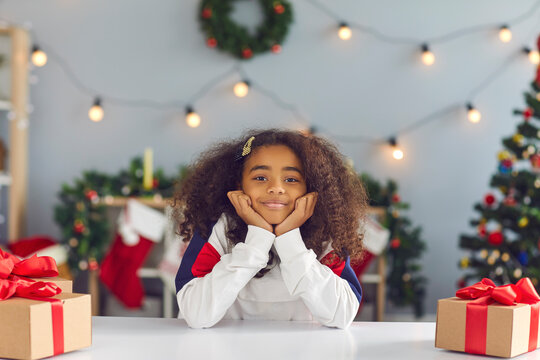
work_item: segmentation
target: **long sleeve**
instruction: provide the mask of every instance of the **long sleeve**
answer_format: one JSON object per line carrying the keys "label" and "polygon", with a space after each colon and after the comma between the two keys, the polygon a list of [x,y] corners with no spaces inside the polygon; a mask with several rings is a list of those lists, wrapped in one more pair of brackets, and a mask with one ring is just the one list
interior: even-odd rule
{"label": "long sleeve", "polygon": [[350,325],[357,313],[360,303],[362,290],[359,283],[350,266],[349,259],[340,266],[340,276],[318,261],[314,252],[307,249],[302,239],[299,228],[297,228],[275,238],[275,248],[281,260],[281,270],[283,279],[290,294],[300,296],[316,320],[326,326],[344,328]]}
{"label": "long sleeve", "polygon": [[182,261],[177,276],[177,299],[179,307],[179,317],[184,318],[190,327],[197,328],[204,328],[212,326],[222,319],[226,312],[236,299],[240,291],[253,277],[258,271],[266,266],[269,258],[269,252],[275,238],[275,234],[254,226],[248,226],[245,242],[236,244],[230,254],[225,254],[219,244],[226,244],[219,237],[225,237],[224,228],[218,226],[219,222],[214,227],[211,235],[206,244],[203,239],[191,242]]}

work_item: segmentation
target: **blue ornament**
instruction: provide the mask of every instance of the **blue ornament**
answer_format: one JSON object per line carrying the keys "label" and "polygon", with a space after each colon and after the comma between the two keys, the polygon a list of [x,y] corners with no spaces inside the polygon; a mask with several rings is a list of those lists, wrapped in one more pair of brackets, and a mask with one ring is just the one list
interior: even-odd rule
{"label": "blue ornament", "polygon": [[517,258],[521,265],[526,266],[528,265],[528,261],[529,261],[527,252],[526,251],[522,251],[518,254]]}
{"label": "blue ornament", "polygon": [[512,167],[508,167],[504,166],[501,162],[498,168],[500,173],[505,174],[507,174],[511,172],[512,171]]}

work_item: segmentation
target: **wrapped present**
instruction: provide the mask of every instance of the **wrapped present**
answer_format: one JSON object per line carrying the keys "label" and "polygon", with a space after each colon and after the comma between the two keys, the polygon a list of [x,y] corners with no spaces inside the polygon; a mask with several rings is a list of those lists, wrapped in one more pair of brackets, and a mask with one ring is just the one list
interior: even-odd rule
{"label": "wrapped present", "polygon": [[480,354],[503,357],[513,357],[537,349],[539,344],[539,326],[540,298],[529,278],[523,278],[516,283],[497,287],[490,279],[485,279],[471,286],[458,290],[454,298],[442,299],[438,301],[436,332],[435,346],[439,348],[476,354]]}
{"label": "wrapped present", "polygon": [[21,260],[10,254],[0,251],[0,320],[0,357],[19,359],[35,359],[57,355],[91,345],[91,307],[90,296],[85,294],[62,293],[61,286],[67,289],[71,288],[71,281],[55,277],[58,273],[55,262],[52,258],[34,256],[29,259]]}

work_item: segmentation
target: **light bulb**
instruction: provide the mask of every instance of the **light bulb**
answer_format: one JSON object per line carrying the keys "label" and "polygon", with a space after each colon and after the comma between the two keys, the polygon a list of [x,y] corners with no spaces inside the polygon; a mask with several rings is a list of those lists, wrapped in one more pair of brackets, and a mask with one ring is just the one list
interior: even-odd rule
{"label": "light bulb", "polygon": [[103,119],[104,113],[103,109],[101,106],[101,100],[100,98],[96,98],[93,105],[90,109],[88,113],[89,118],[93,121],[95,122],[99,122]]}
{"label": "light bulb", "polygon": [[350,39],[352,35],[352,31],[351,30],[345,23],[341,23],[338,31],[338,35],[340,39],[344,40],[348,40]]}
{"label": "light bulb", "polygon": [[234,93],[237,97],[241,98],[245,97],[248,93],[249,91],[249,82],[247,81],[242,81],[237,83],[236,83],[233,89]]}
{"label": "light bulb", "polygon": [[46,53],[41,50],[38,46],[34,46],[32,50],[32,54],[31,59],[32,57],[32,62],[35,66],[40,67],[44,66],[47,62],[47,57]]}
{"label": "light bulb", "polygon": [[186,110],[186,121],[187,125],[193,128],[195,128],[199,126],[201,121],[200,117],[191,107],[187,107]]}
{"label": "light bulb", "polygon": [[401,149],[397,148],[396,147],[393,151],[393,158],[397,160],[399,160],[403,159],[404,155],[403,151]]}
{"label": "light bulb", "polygon": [[537,65],[540,63],[540,56],[539,51],[535,50],[529,52],[528,56],[531,63]]}
{"label": "light bulb", "polygon": [[512,33],[509,28],[505,25],[501,27],[499,33],[499,37],[502,42],[507,43],[512,39]]}
{"label": "light bulb", "polygon": [[468,114],[467,112],[468,120],[472,123],[478,123],[481,119],[481,114],[473,105],[469,103],[467,106]]}
{"label": "light bulb", "polygon": [[430,66],[435,62],[435,58],[434,54],[430,51],[428,46],[427,44],[423,44],[422,47],[422,61],[425,65]]}

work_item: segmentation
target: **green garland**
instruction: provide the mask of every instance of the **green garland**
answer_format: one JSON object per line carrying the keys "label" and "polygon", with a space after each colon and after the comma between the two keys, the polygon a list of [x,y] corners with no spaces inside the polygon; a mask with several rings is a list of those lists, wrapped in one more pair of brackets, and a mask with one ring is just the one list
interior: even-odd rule
{"label": "green garland", "polygon": [[412,227],[411,221],[401,213],[409,208],[408,204],[402,202],[398,194],[398,188],[396,182],[391,180],[384,186],[366,174],[362,174],[361,178],[367,189],[371,207],[385,207],[385,212],[381,224],[391,232],[390,242],[385,252],[388,265],[387,283],[388,287],[388,298],[395,306],[402,306],[413,305],[415,316],[419,317],[424,314],[424,303],[426,278],[420,275],[421,266],[417,262],[426,248],[426,244],[421,238],[421,227]]}
{"label": "green garland", "polygon": [[232,9],[232,0],[203,0],[201,3],[199,18],[202,29],[206,35],[206,42],[209,47],[216,47],[223,51],[227,52],[240,59],[251,59],[254,55],[270,51],[278,54],[281,50],[281,46],[288,32],[289,27],[293,20],[292,7],[288,1],[284,0],[259,0],[264,13],[264,22],[259,26],[255,35],[251,36],[246,28],[234,22],[230,17]]}
{"label": "green garland", "polygon": [[173,196],[175,182],[183,177],[186,173],[186,167],[181,167],[178,176],[166,177],[162,169],[158,169],[154,174],[154,188],[146,191],[143,187],[143,163],[142,158],[138,157],[131,161],[130,169],[120,171],[118,175],[111,176],[95,171],[84,172],[81,179],[76,179],[73,185],[63,184],[62,188],[58,195],[61,203],[55,207],[55,220],[62,230],[61,240],[69,250],[68,262],[74,275],[80,270],[95,270],[103,257],[109,243],[111,227],[106,212],[107,207],[105,203],[108,197],[149,197],[160,196],[164,198]]}

